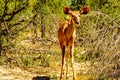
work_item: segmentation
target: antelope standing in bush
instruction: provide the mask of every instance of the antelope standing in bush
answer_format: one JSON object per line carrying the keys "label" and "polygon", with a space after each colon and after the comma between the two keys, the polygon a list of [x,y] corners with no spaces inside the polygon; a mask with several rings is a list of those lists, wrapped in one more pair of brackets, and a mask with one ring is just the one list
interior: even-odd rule
{"label": "antelope standing in bush", "polygon": [[[60,80],[62,80],[64,71],[65,56],[66,54],[66,76],[67,78],[68,67],[68,63],[67,65],[68,59],[70,56],[72,66],[73,78],[73,80],[75,80],[76,76],[75,74],[74,63],[74,41],[76,37],[76,36],[75,32],[76,34],[75,27],[77,23],[77,26],[80,22],[80,14],[87,14],[89,10],[89,8],[88,7],[84,7],[81,11],[71,11],[71,9],[67,7],[64,7],[64,13],[67,14],[71,15],[71,19],[64,21],[61,25],[61,26],[58,31],[58,37],[60,45],[62,52],[62,65],[61,69]],[[68,49],[68,51],[65,55],[65,47],[69,48]]]}

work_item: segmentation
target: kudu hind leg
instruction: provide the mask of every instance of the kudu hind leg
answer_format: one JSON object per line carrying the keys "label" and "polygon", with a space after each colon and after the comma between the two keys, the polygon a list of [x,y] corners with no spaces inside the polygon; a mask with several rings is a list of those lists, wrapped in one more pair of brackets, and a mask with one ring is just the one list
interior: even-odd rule
{"label": "kudu hind leg", "polygon": [[65,56],[65,46],[63,46],[61,47],[62,51],[62,62],[61,71],[60,80],[62,80],[63,76],[63,74],[64,68],[63,70],[64,66]]}

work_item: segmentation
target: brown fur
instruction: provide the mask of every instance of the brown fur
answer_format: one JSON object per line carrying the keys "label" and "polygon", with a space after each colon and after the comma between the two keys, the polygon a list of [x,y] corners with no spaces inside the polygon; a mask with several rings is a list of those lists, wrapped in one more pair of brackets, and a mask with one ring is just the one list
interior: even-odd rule
{"label": "brown fur", "polygon": [[69,7],[65,6],[64,9],[64,13],[66,14],[70,14],[71,11]]}
{"label": "brown fur", "polygon": [[80,14],[87,14],[89,12],[89,8],[90,7],[86,6],[80,11]]}

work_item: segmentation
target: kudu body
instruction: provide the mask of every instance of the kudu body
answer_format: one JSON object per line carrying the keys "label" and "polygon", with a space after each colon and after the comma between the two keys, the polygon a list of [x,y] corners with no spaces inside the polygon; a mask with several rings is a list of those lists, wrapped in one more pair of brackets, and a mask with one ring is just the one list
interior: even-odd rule
{"label": "kudu body", "polygon": [[[76,78],[74,63],[74,41],[76,37],[76,33],[75,28],[77,23],[77,26],[80,22],[80,14],[87,14],[89,10],[89,9],[88,7],[84,7],[81,11],[71,11],[70,8],[66,7],[64,7],[64,13],[67,14],[71,15],[71,18],[70,19],[63,22],[60,27],[58,31],[58,37],[60,45],[62,52],[62,64],[61,69],[60,80],[62,80],[64,71],[65,58],[66,56],[66,76],[67,78],[68,66],[68,59],[70,56],[72,66],[73,78],[73,80],[77,79]],[[67,53],[65,53],[65,49],[67,46]]]}

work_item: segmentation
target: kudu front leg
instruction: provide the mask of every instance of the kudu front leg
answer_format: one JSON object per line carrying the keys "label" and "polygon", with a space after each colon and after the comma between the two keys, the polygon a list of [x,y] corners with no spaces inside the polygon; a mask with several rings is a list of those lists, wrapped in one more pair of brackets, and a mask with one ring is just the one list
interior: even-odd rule
{"label": "kudu front leg", "polygon": [[73,80],[76,80],[76,76],[74,64],[74,46],[71,46],[70,49],[70,55],[72,67],[73,76]]}
{"label": "kudu front leg", "polygon": [[68,76],[68,64],[70,55],[70,51],[69,47],[67,47],[67,51],[66,58],[66,79],[68,78],[67,74]]}

